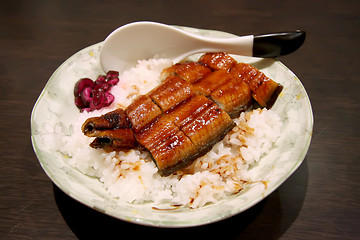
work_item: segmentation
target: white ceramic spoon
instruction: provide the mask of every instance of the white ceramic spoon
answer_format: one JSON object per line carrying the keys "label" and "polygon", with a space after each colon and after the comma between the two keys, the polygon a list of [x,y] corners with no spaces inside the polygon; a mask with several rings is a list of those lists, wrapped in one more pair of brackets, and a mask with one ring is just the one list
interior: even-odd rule
{"label": "white ceramic spoon", "polygon": [[115,70],[121,72],[135,66],[139,59],[160,58],[172,59],[174,64],[193,54],[207,52],[226,52],[239,55],[259,57],[276,57],[290,53],[298,49],[303,43],[305,39],[305,32],[301,31],[268,34],[262,35],[251,35],[239,37],[225,38],[214,38],[204,37],[186,32],[178,28],[159,23],[151,22],[135,22],[120,27],[112,32],[104,41],[100,54],[100,64],[104,71]]}

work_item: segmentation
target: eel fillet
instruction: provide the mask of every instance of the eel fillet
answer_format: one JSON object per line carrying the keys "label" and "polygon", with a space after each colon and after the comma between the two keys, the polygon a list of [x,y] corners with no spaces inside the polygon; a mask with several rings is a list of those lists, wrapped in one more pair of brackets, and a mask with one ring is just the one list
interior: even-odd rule
{"label": "eel fillet", "polygon": [[94,148],[100,148],[106,151],[121,151],[136,148],[148,151],[156,165],[161,176],[167,176],[190,165],[195,159],[205,154],[231,130],[235,125],[232,119],[238,117],[240,113],[249,109],[256,104],[262,107],[271,108],[283,87],[249,64],[238,63],[228,53],[221,53],[207,53],[201,56],[198,62],[184,62],[175,64],[168,68],[164,69],[161,75],[162,82],[147,94],[138,96],[126,109],[117,109],[101,116],[87,119],[82,126],[83,133],[89,137],[96,137],[90,145]]}

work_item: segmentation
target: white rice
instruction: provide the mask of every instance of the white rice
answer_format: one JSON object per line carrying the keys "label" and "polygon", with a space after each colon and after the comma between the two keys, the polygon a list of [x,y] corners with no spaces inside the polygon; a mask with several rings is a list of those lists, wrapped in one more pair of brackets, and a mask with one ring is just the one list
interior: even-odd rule
{"label": "white rice", "polygon": [[131,103],[134,98],[141,94],[145,94],[160,83],[160,74],[163,69],[173,64],[170,60],[162,59],[155,60],[139,61],[136,67],[120,75],[120,82],[111,90],[116,99],[110,107],[89,113],[82,113],[74,125],[74,133],[69,137],[64,137],[61,151],[69,156],[69,164],[87,175],[97,177],[112,196],[122,202],[135,203],[153,202],[155,204],[165,203],[188,206],[192,208],[198,208],[210,203],[214,203],[227,196],[235,194],[242,190],[244,182],[251,180],[246,171],[272,149],[274,143],[280,134],[281,122],[276,113],[270,110],[259,109],[244,113],[238,118],[233,120],[238,124],[223,140],[215,145],[212,150],[202,157],[198,158],[191,166],[168,177],[162,177],[158,174],[157,169],[147,152],[136,150],[106,153],[101,150],[92,149],[89,144],[93,139],[83,135],[80,128],[82,123],[89,117],[98,116],[118,107],[125,107]]}

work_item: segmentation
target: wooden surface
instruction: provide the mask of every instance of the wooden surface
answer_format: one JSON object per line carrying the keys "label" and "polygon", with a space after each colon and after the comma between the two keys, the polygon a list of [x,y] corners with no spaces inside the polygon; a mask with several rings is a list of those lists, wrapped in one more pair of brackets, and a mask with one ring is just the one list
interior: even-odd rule
{"label": "wooden surface", "polygon": [[[360,0],[296,1],[252,1],[248,0],[218,1],[138,1],[58,1],[22,1],[1,1],[0,12],[0,159],[0,239],[92,239],[103,236],[145,238],[144,233],[158,239],[193,239],[201,234],[211,239],[360,239],[360,127],[359,90]],[[88,208],[70,198],[53,185],[40,166],[32,148],[30,137],[30,116],[33,105],[50,76],[61,63],[80,49],[101,41],[114,29],[124,24],[139,20],[149,20],[172,24],[225,31],[240,35],[302,29],[307,31],[307,40],[299,51],[281,59],[302,81],[311,99],[315,121],[312,142],[303,164],[279,189],[254,207],[245,212],[221,222],[200,227],[181,229],[164,229],[145,227],[116,220]]]}

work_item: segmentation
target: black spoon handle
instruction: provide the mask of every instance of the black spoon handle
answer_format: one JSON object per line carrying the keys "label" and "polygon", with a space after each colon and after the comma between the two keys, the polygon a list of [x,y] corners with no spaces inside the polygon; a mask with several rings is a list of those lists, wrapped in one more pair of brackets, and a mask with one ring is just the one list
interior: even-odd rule
{"label": "black spoon handle", "polygon": [[255,57],[270,58],[277,57],[289,54],[297,50],[304,43],[306,36],[306,32],[298,30],[298,31],[280,33],[276,33],[259,35],[254,35],[253,53],[254,58]]}

